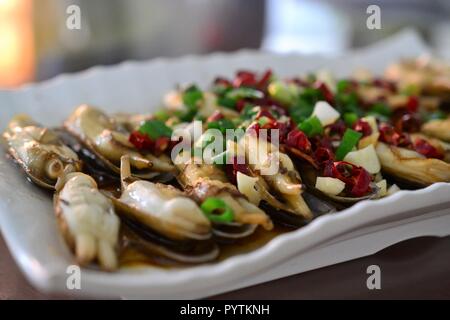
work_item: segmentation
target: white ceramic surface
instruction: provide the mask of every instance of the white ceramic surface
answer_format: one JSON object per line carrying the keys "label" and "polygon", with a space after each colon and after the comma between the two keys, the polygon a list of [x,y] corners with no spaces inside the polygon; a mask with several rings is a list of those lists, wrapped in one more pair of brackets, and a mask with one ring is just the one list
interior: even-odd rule
{"label": "white ceramic surface", "polygon": [[[236,256],[219,263],[176,270],[146,268],[109,273],[82,269],[81,290],[67,291],[66,286],[66,267],[72,263],[72,257],[57,230],[49,194],[30,184],[12,163],[6,159],[3,149],[0,153],[0,226],[4,237],[17,263],[33,285],[44,291],[70,293],[76,295],[104,297],[161,298],[198,298],[308,270],[370,254],[401,240],[422,235],[442,236],[450,233],[450,184],[440,183],[418,191],[403,191],[385,199],[362,202],[342,212],[318,218],[301,230],[279,236],[263,247],[248,254]],[[403,57],[413,57],[428,51],[414,32],[406,31],[377,45],[334,58],[292,55],[280,56],[254,51],[241,51],[230,54],[214,54],[206,56],[191,56],[178,59],[158,59],[147,62],[127,62],[114,67],[96,67],[78,74],[59,76],[53,80],[12,91],[0,91],[0,128],[4,128],[8,120],[16,113],[27,112],[45,125],[58,125],[78,104],[87,103],[101,107],[109,112],[118,111],[149,112],[157,107],[164,93],[178,83],[195,82],[205,86],[217,75],[231,76],[236,70],[241,68],[259,70],[269,67],[282,76],[291,76],[323,68],[328,69],[339,76],[346,76],[356,67],[362,66],[379,74],[388,63]]]}

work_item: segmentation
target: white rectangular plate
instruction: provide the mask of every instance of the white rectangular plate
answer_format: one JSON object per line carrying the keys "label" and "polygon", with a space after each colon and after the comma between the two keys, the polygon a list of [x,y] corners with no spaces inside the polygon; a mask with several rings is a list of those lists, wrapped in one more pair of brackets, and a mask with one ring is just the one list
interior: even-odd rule
{"label": "white rectangular plate", "polygon": [[[403,191],[385,199],[362,202],[342,212],[321,217],[302,229],[276,237],[265,246],[250,253],[232,257],[219,263],[174,270],[166,270],[149,267],[110,273],[83,269],[81,276],[81,289],[69,292],[66,288],[66,268],[74,261],[57,228],[49,194],[28,183],[15,165],[6,159],[3,149],[0,153],[0,224],[3,235],[18,265],[33,285],[44,291],[69,293],[77,295],[101,297],[163,298],[199,298],[293,274],[370,254],[399,241],[422,235],[444,236],[450,233],[450,184],[440,183],[418,191]],[[195,82],[205,87],[217,75],[231,76],[236,70],[244,68],[262,71],[269,66],[280,76],[293,76],[324,68],[340,76],[346,76],[357,67],[363,67],[377,73],[385,68],[386,64],[404,57],[414,57],[428,51],[414,32],[405,31],[382,43],[339,57],[280,55],[251,51],[203,56],[191,56],[174,60],[160,59],[144,62],[127,62],[114,67],[97,67],[78,74],[60,76],[44,83],[28,86],[15,91],[0,91],[0,126],[2,130],[13,115],[20,112],[28,113],[38,121],[49,126],[58,125],[78,104],[87,103],[98,106],[109,112],[122,111],[148,112],[157,108],[163,94],[179,83]]]}

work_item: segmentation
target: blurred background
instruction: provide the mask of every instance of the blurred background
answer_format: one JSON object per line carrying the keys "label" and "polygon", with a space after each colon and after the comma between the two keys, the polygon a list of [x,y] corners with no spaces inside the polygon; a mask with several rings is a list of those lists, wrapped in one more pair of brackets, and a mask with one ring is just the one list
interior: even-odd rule
{"label": "blurred background", "polygon": [[[278,53],[295,52],[319,53],[332,55],[341,53],[348,49],[367,45],[390,35],[405,27],[415,27],[440,56],[450,58],[450,1],[446,0],[347,0],[323,1],[301,0],[94,0],[0,0],[0,88],[11,88],[30,82],[48,79],[60,73],[79,71],[98,64],[107,65],[130,59],[140,60],[161,56],[177,56],[194,53],[206,53],[214,51],[231,51],[243,48],[259,48]],[[376,3],[381,9],[381,30],[370,30],[366,27],[367,7]],[[66,9],[72,5],[77,5],[81,12],[81,30],[71,30],[67,28],[66,21],[70,15]]]}

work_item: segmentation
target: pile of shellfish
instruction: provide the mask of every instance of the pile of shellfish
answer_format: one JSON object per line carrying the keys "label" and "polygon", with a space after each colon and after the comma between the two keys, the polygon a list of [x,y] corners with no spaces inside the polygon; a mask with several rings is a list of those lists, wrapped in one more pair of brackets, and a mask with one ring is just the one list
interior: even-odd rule
{"label": "pile of shellfish", "polygon": [[[293,230],[304,226],[320,215],[333,214],[360,201],[382,198],[404,188],[409,189],[424,187],[436,182],[450,182],[450,71],[433,61],[418,60],[398,62],[389,67],[381,79],[361,71],[349,79],[339,82],[319,71],[314,77],[279,79],[268,71],[261,76],[247,71],[238,72],[235,79],[216,78],[211,89],[201,90],[194,86],[178,88],[164,98],[164,109],[154,114],[109,114],[101,109],[87,105],[78,106],[59,128],[44,127],[27,115],[20,114],[12,118],[2,136],[9,156],[15,161],[33,184],[52,191],[55,214],[61,233],[80,265],[89,265],[95,262],[104,270],[116,270],[120,265],[120,255],[124,246],[121,236],[123,228],[133,235],[127,239],[148,254],[184,264],[206,263],[217,260],[224,245],[247,239],[258,230],[267,231],[280,224]],[[170,137],[166,132],[178,129],[190,135],[194,120],[202,120],[202,129],[242,129],[243,135],[235,141],[226,141],[224,156],[231,150],[240,150],[244,163],[231,162],[221,163],[203,161],[194,154],[181,152],[173,156],[173,148],[184,139]],[[258,140],[260,129],[279,130],[279,146],[274,140]],[[204,149],[211,141],[203,134],[192,142]],[[267,153],[262,159],[251,161],[263,144]],[[264,169],[276,163],[278,171],[263,175]]]}

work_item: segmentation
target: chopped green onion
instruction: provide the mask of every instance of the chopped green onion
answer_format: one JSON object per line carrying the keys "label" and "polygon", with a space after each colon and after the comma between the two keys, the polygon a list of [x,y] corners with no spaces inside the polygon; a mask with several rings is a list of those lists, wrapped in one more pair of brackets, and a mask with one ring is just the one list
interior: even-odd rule
{"label": "chopped green onion", "polygon": [[275,100],[287,106],[290,106],[294,104],[297,97],[300,91],[298,87],[294,84],[289,84],[279,81],[275,81],[270,83],[268,87],[268,92],[271,97]]}
{"label": "chopped green onion", "polygon": [[252,99],[260,99],[264,97],[264,93],[258,90],[250,88],[241,87],[241,88],[232,89],[225,94],[225,98],[231,99],[236,101],[237,100],[245,98]]}
{"label": "chopped green onion", "polygon": [[300,99],[313,105],[318,101],[324,99],[322,92],[318,89],[312,88],[305,88],[300,94]]}
{"label": "chopped green onion", "polygon": [[203,97],[203,93],[197,86],[193,85],[189,87],[184,91],[182,96],[183,102],[186,106],[192,109],[197,108],[197,104]]}
{"label": "chopped green onion", "polygon": [[302,131],[309,137],[310,137],[323,133],[323,127],[320,121],[316,116],[312,116],[304,121],[299,125],[298,124],[298,128]]}
{"label": "chopped green onion", "polygon": [[258,123],[260,126],[264,126],[265,125],[271,121],[268,117],[264,116],[258,119]]}
{"label": "chopped green onion", "polygon": [[210,221],[222,223],[227,222],[232,222],[234,218],[234,213],[232,209],[226,204],[224,200],[214,197],[209,197],[202,203],[200,207],[205,215]]}
{"label": "chopped green onion", "polygon": [[347,126],[352,126],[358,119],[358,115],[356,113],[350,112],[351,113],[346,113],[343,115],[343,119]]}
{"label": "chopped green onion", "polygon": [[352,112],[358,114],[362,113],[358,105],[358,99],[357,95],[353,92],[349,93],[338,92],[335,96],[336,104],[338,108],[338,109],[341,113]]}
{"label": "chopped green onion", "polygon": [[212,92],[219,96],[222,96],[226,94],[226,92],[230,91],[232,88],[232,87],[227,86],[219,84],[220,85],[216,85],[212,88]]}
{"label": "chopped green onion", "polygon": [[256,115],[257,115],[260,109],[260,108],[255,106],[251,104],[246,104],[242,110],[241,113],[240,117],[244,120],[254,119],[252,118]]}
{"label": "chopped green onion", "polygon": [[209,122],[207,126],[209,130],[210,129],[218,129],[224,134],[226,133],[226,129],[235,129],[235,125],[234,124],[231,120],[225,118],[215,121]]}
{"label": "chopped green onion", "polygon": [[166,125],[163,121],[155,119],[154,119],[146,121],[139,129],[139,133],[140,132],[147,135],[152,139],[156,139],[163,136],[170,137],[171,137],[172,133],[172,129],[167,126]]}
{"label": "chopped green onion", "polygon": [[390,117],[392,113],[392,111],[389,106],[384,103],[383,103],[380,102],[373,105],[370,111],[381,115],[386,117]]}
{"label": "chopped green onion", "polygon": [[343,137],[341,142],[336,152],[336,159],[340,161],[344,159],[344,158],[357,144],[362,136],[362,133],[355,131],[351,129],[346,129],[346,130]]}
{"label": "chopped green onion", "polygon": [[336,89],[337,87],[337,92],[340,93],[344,92],[347,89],[350,84],[351,83],[347,80],[340,80],[337,82]]}
{"label": "chopped green onion", "polygon": [[217,100],[217,104],[220,106],[227,107],[225,108],[235,109],[236,104],[236,100],[235,99],[231,99],[226,97],[219,97]]}

